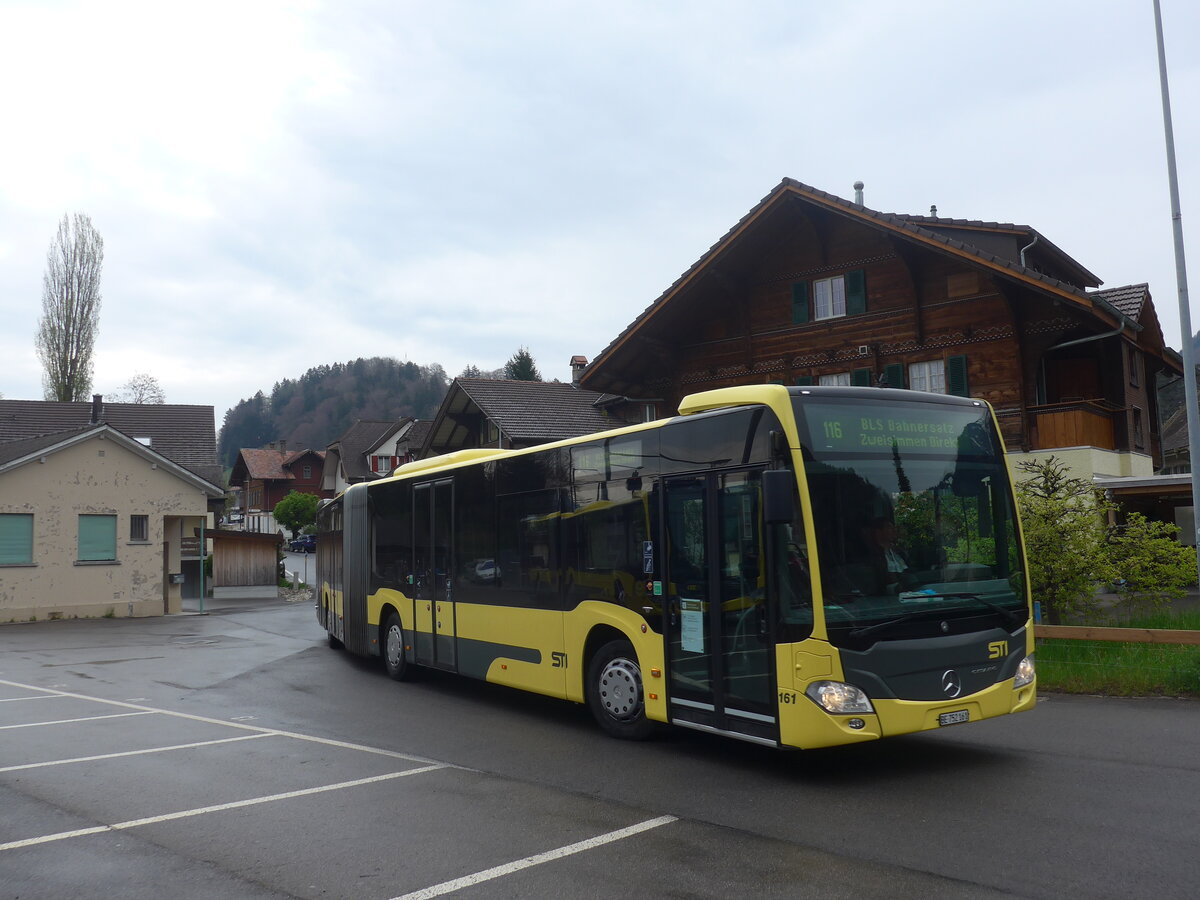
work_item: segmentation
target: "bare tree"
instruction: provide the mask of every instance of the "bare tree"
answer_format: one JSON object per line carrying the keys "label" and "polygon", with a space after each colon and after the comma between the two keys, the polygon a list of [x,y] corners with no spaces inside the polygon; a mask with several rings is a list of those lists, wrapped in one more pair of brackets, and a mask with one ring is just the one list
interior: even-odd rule
{"label": "bare tree", "polygon": [[165,393],[155,377],[146,373],[137,373],[127,382],[115,391],[105,396],[111,402],[119,402],[141,404],[165,404]]}
{"label": "bare tree", "polygon": [[91,389],[93,368],[92,355],[98,326],[101,297],[99,288],[103,259],[103,240],[86,214],[76,213],[72,219],[64,215],[55,238],[48,251],[42,298],[43,310],[35,341],[38,355],[44,367],[43,383],[45,399],[64,401],[87,400]]}

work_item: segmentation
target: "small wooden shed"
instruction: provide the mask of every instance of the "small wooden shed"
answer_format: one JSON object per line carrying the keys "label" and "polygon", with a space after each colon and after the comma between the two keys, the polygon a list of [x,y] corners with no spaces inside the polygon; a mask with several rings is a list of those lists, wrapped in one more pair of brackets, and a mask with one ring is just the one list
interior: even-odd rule
{"label": "small wooden shed", "polygon": [[228,530],[209,531],[206,536],[213,540],[213,569],[212,582],[214,598],[231,597],[272,597],[278,594],[278,555],[283,536],[276,534],[267,534]]}

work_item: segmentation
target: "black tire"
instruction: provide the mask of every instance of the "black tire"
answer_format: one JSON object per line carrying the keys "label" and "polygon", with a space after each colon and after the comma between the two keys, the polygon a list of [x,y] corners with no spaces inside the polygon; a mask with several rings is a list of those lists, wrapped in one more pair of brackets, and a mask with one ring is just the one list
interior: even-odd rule
{"label": "black tire", "polygon": [[408,679],[411,671],[407,659],[404,644],[404,634],[398,614],[393,610],[387,618],[381,636],[381,655],[387,675],[397,681],[403,681]]}
{"label": "black tire", "polygon": [[335,636],[332,632],[328,632],[328,646],[335,650],[339,650],[343,648],[343,642]]}
{"label": "black tire", "polygon": [[646,718],[642,680],[636,653],[629,640],[613,640],[601,647],[592,658],[588,668],[587,693],[589,708],[600,727],[611,736],[628,740],[645,740],[655,732],[654,723]]}

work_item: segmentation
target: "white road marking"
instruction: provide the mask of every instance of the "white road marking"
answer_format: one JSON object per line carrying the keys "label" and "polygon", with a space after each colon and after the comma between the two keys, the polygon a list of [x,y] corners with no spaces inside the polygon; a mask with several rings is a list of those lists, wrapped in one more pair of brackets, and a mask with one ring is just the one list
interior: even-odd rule
{"label": "white road marking", "polygon": [[273,736],[268,734],[254,734],[235,737],[168,746],[116,752],[105,754],[7,766],[0,768],[1,773],[61,765],[150,754],[258,739]]}
{"label": "white road marking", "polygon": [[239,722],[202,716],[135,704],[130,702],[105,699],[71,692],[58,691],[27,684],[0,679],[0,685],[45,692],[50,694],[141,711],[157,713],[178,718],[264,734],[277,735],[339,748],[354,750],[406,761],[441,767],[462,768],[430,759],[360,744],[250,725]]}
{"label": "white road marking", "polygon": [[7,702],[12,702],[34,700],[56,699],[64,696],[60,694],[52,694],[44,695],[35,695],[0,699],[0,703]]}
{"label": "white road marking", "polygon": [[5,730],[65,724],[70,724],[90,721],[157,714],[150,711],[139,711],[135,712],[121,713],[107,715],[76,718],[72,719],[35,722],[0,726],[0,730]]}
{"label": "white road marking", "polygon": [[678,817],[666,815],[559,848],[512,862],[394,898],[394,900],[425,900],[472,886],[534,866],[598,847],[676,821]]}
{"label": "white road marking", "polygon": [[124,830],[217,812],[235,809],[355,787],[446,768],[444,765],[431,765],[413,769],[328,785],[243,800],[117,823],[112,825],[104,825],[47,835],[0,844],[0,852],[64,840],[87,835]]}

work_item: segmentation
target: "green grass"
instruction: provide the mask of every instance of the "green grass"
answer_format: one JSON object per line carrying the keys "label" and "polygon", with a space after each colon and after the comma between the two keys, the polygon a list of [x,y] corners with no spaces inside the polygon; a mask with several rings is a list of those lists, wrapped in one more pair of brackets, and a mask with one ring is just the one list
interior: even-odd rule
{"label": "green grass", "polygon": [[[1200,645],[1167,645],[1055,639],[1038,639],[1037,644],[1037,667],[1039,688],[1052,691],[1130,696],[1177,696],[1200,697]],[[1183,613],[1155,613],[1135,617],[1127,623],[1129,627],[1164,629],[1200,630],[1200,610]]]}

